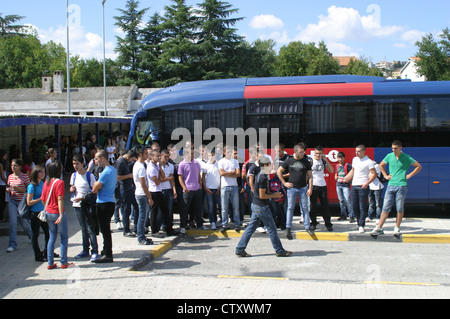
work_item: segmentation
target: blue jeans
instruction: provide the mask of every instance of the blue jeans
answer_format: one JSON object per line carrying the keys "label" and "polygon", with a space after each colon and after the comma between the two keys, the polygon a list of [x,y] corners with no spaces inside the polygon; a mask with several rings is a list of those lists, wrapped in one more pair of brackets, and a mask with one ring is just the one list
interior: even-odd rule
{"label": "blue jeans", "polygon": [[303,215],[304,224],[306,229],[310,229],[310,215],[307,203],[308,200],[307,195],[308,186],[300,188],[287,188],[287,209],[286,224],[286,228],[292,228],[292,222],[297,198],[298,196],[301,208],[300,210]]}
{"label": "blue jeans", "polygon": [[407,186],[394,186],[388,185],[386,189],[386,191],[382,211],[385,212],[389,213],[391,211],[393,203],[395,201],[397,213],[404,213],[404,206],[406,198],[407,190],[408,190]]}
{"label": "blue jeans", "polygon": [[381,198],[382,192],[381,188],[380,190],[370,190],[369,193],[369,201],[368,216],[371,220],[375,217],[379,219],[381,214],[382,204]]}
{"label": "blue jeans", "polygon": [[96,253],[98,254],[98,246],[96,232],[90,227],[87,219],[86,212],[80,207],[73,207],[76,216],[79,222],[81,228],[82,236],[82,240],[83,252],[89,253],[89,248],[91,244],[92,249],[91,254]]}
{"label": "blue jeans", "polygon": [[18,206],[20,201],[17,201],[11,198],[10,198],[8,206],[9,208],[9,242],[8,247],[17,248],[17,223],[20,223],[25,233],[31,241],[32,235],[31,226],[29,220],[20,217],[18,211]]}
{"label": "blue jeans", "polygon": [[59,224],[55,224],[55,221],[59,218],[59,214],[51,214],[47,212],[46,214],[49,231],[50,238],[47,247],[47,253],[48,265],[54,265],[54,249],[58,231],[59,229],[60,237],[60,260],[62,266],[68,263],[67,257],[68,243],[68,227],[67,222],[66,213],[63,214],[62,220]]}
{"label": "blue jeans", "polygon": [[281,253],[285,251],[278,236],[276,226],[273,219],[269,206],[261,206],[252,204],[252,214],[250,222],[240,240],[236,248],[236,253],[242,253],[247,246],[253,234],[259,226],[260,220],[264,223],[268,233],[274,249],[277,253]]}
{"label": "blue jeans", "polygon": [[337,185],[336,187],[336,191],[338,196],[340,208],[340,216],[345,217],[354,217],[354,215],[352,205],[350,198],[350,188],[348,187],[341,186]]}
{"label": "blue jeans", "polygon": [[358,226],[363,227],[365,226],[365,220],[368,214],[368,202],[369,188],[364,189],[360,186],[352,186],[351,191],[351,197],[353,210],[358,223]]}
{"label": "blue jeans", "polygon": [[146,195],[140,196],[141,195],[136,195],[136,200],[138,205],[139,211],[137,223],[137,237],[138,241],[146,239],[145,238],[145,223],[148,219],[149,216],[150,206]]}
{"label": "blue jeans", "polygon": [[220,212],[221,210],[221,196],[216,194],[217,193],[217,189],[211,189],[209,190],[213,193],[211,194],[206,193],[206,196],[208,204],[208,211],[209,219],[210,223],[214,222],[215,224],[217,221],[217,208],[218,206]]}
{"label": "blue jeans", "polygon": [[222,218],[222,227],[226,227],[228,223],[228,206],[231,199],[232,206],[234,223],[235,227],[239,227],[240,225],[239,197],[239,190],[238,186],[225,186],[221,188],[221,196]]}

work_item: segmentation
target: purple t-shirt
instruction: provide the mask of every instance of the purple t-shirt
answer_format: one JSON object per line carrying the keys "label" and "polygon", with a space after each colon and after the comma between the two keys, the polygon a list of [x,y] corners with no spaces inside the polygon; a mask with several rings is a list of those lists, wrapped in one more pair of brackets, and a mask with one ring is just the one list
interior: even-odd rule
{"label": "purple t-shirt", "polygon": [[199,174],[201,169],[200,164],[196,161],[194,160],[190,162],[184,160],[179,164],[178,169],[178,175],[182,175],[183,176],[183,180],[185,184],[187,189],[190,191],[195,191],[200,189],[199,178]]}

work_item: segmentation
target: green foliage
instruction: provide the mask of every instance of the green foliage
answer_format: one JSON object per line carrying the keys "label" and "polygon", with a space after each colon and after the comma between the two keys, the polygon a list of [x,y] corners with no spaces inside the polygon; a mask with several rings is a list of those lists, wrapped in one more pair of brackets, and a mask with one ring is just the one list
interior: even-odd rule
{"label": "green foliage", "polygon": [[369,63],[363,58],[361,59],[351,59],[347,67],[345,68],[344,73],[346,74],[355,75],[359,75],[376,76],[383,77],[383,73],[381,71],[374,67],[369,67]]}
{"label": "green foliage", "polygon": [[418,46],[419,50],[415,55],[421,59],[417,63],[417,70],[420,75],[425,75],[429,81],[446,81],[450,80],[450,31],[448,27],[446,27],[439,36],[441,38],[440,42],[435,40],[432,34],[428,34],[421,38],[423,39],[415,44]]}
{"label": "green foliage", "polygon": [[28,31],[28,27],[21,25],[15,25],[14,23],[23,19],[24,18],[23,16],[15,15],[8,15],[4,17],[2,17],[2,13],[0,13],[0,38],[2,38],[14,36],[26,36]]}
{"label": "green foliage", "polygon": [[[276,44],[274,40],[258,40],[252,43],[247,42],[238,32],[235,25],[244,18],[236,16],[239,11],[227,2],[218,0],[204,0],[196,5],[196,9],[186,4],[186,0],[172,0],[162,13],[155,13],[146,18],[149,8],[141,8],[138,0],[127,0],[124,9],[117,9],[119,14],[114,17],[116,26],[124,33],[123,37],[118,37],[115,52],[119,54],[116,60],[106,60],[107,86],[125,86],[135,84],[140,87],[167,87],[181,82],[239,77],[257,77],[344,74],[382,76],[381,72],[375,68],[370,68],[368,63],[364,58],[352,60],[345,70],[341,70],[338,61],[334,59],[324,42],[314,43],[292,42],[282,47],[277,54],[275,49]],[[0,88],[40,87],[42,74],[51,74],[57,70],[66,72],[66,53],[64,47],[51,41],[42,45],[36,35],[31,33],[25,27],[15,24],[23,18],[17,14],[3,17],[0,12]],[[440,41],[436,41],[430,33],[416,43],[419,49],[417,56],[421,58],[418,64],[419,73],[426,75],[429,80],[450,80],[450,30],[446,27],[440,35]],[[71,87],[103,86],[103,62],[95,59],[84,59],[77,56],[71,58]]]}
{"label": "green foliage", "polygon": [[287,45],[282,47],[277,58],[275,69],[275,74],[278,76],[298,76],[315,75],[338,74],[340,70],[339,63],[334,59],[324,43],[321,41],[317,47],[314,42],[308,43],[303,43],[300,41],[292,42]]}
{"label": "green foliage", "polygon": [[18,36],[11,36],[0,39],[0,88],[29,88],[41,86],[41,78],[43,70],[47,70],[48,66],[46,57],[46,53],[38,39],[33,36],[24,37]]}

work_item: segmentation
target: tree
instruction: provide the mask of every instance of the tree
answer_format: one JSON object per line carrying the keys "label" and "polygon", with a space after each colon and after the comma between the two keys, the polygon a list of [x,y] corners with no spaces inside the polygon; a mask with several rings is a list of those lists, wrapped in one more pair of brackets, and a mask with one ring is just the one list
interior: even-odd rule
{"label": "tree", "polygon": [[200,62],[202,66],[203,75],[202,79],[211,79],[226,78],[231,76],[229,71],[236,62],[235,57],[241,58],[241,55],[237,55],[238,48],[243,44],[243,37],[237,34],[237,29],[233,28],[237,22],[241,21],[244,18],[231,18],[229,17],[238,12],[238,9],[233,9],[229,3],[216,0],[204,0],[204,2],[199,4],[200,9],[196,11],[200,25],[200,31],[198,37],[198,46],[200,53]]}
{"label": "tree", "polygon": [[356,75],[361,75],[376,76],[383,77],[383,73],[381,71],[374,67],[369,67],[369,62],[364,58],[360,58],[362,59],[351,59],[348,65],[345,69],[344,72],[345,74]]}
{"label": "tree", "polygon": [[94,58],[88,59],[84,59],[77,55],[71,58],[72,69],[70,73],[71,77],[71,86],[80,88],[83,87],[98,87],[103,86],[103,62],[98,60]]}
{"label": "tree", "polygon": [[113,17],[116,21],[115,25],[121,29],[125,34],[124,38],[117,36],[117,46],[114,51],[119,54],[116,61],[121,70],[120,77],[118,81],[120,85],[130,85],[139,81],[140,71],[140,50],[141,32],[140,27],[144,15],[149,8],[139,10],[139,1],[135,0],[127,0],[126,9],[118,9],[122,15]]}
{"label": "tree", "polygon": [[185,4],[185,0],[171,0],[174,4],[165,7],[166,12],[162,18],[162,26],[164,34],[164,41],[161,46],[162,52],[159,58],[159,66],[163,79],[156,82],[157,86],[167,87],[181,82],[197,80],[199,72],[198,67],[198,58],[196,46],[197,36],[195,31],[198,27],[198,20],[193,14],[192,7]]}
{"label": "tree", "polygon": [[164,40],[164,31],[161,25],[162,17],[156,12],[150,19],[141,31],[142,36],[141,45],[141,57],[140,68],[146,76],[140,82],[140,84],[146,87],[152,87],[156,81],[161,81],[163,78],[164,69],[159,62],[162,52],[162,44]]}
{"label": "tree", "polygon": [[448,27],[446,27],[439,36],[443,40],[436,42],[432,34],[428,34],[423,37],[421,41],[415,42],[419,49],[419,50],[415,55],[421,59],[417,61],[417,70],[420,75],[424,75],[429,81],[441,81],[450,80],[450,31]]}
{"label": "tree", "polygon": [[230,75],[233,77],[269,77],[273,75],[275,62],[276,62],[276,53],[275,49],[276,44],[274,40],[257,40],[251,44],[244,40],[241,45],[236,48],[236,53],[234,57],[234,61],[231,61]]}
{"label": "tree", "polygon": [[24,18],[23,16],[15,15],[8,15],[4,17],[2,17],[2,13],[0,13],[0,38],[8,37],[13,36],[23,36],[27,33],[28,27],[21,25],[14,25],[14,23],[23,19]]}
{"label": "tree", "polygon": [[26,37],[16,36],[11,36],[0,39],[0,88],[32,88],[41,86],[41,80],[44,70],[48,70],[48,61],[46,53],[37,37],[30,35]]}
{"label": "tree", "polygon": [[282,47],[277,58],[275,72],[277,76],[294,76],[317,75],[338,74],[340,69],[339,63],[334,59],[323,41],[319,43],[318,48],[313,42],[306,44],[298,41],[296,42],[292,42],[287,45]]}
{"label": "tree", "polygon": [[53,72],[58,70],[62,71],[66,70],[66,59],[67,57],[65,49],[60,43],[58,44],[53,41],[50,41],[43,45],[43,47],[46,52],[46,59],[47,59],[46,63],[48,66],[48,70],[43,70],[43,72],[48,72],[49,74],[53,74]]}

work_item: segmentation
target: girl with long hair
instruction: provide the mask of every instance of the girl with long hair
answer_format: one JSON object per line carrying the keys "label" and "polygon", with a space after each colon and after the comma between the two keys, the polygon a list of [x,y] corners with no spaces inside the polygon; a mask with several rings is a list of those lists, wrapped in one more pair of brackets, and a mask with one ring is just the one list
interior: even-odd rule
{"label": "girl with long hair", "polygon": [[62,166],[58,159],[49,163],[47,167],[48,175],[47,181],[44,184],[41,199],[43,203],[47,203],[47,198],[49,198],[46,209],[46,213],[50,236],[47,247],[47,258],[48,264],[47,269],[53,269],[58,267],[54,262],[54,247],[59,229],[60,237],[60,242],[61,268],[67,268],[75,264],[67,262],[68,240],[68,230],[67,219],[64,208],[64,200],[65,188],[64,181],[60,179],[62,170]]}
{"label": "girl with long hair", "polygon": [[31,239],[31,227],[29,221],[19,216],[18,207],[20,202],[25,195],[26,197],[26,190],[29,183],[29,176],[21,172],[23,165],[22,159],[17,158],[12,160],[11,165],[12,174],[8,176],[6,192],[10,193],[9,208],[9,244],[6,252],[14,252],[17,248],[17,222],[19,222],[27,236]]}
{"label": "girl with long hair", "polygon": [[[31,223],[32,237],[32,247],[34,251],[35,259],[37,261],[46,261],[47,251],[47,247],[49,239],[49,230],[47,222],[42,222],[37,216],[44,208],[41,198],[43,188],[44,184],[45,174],[45,169],[43,165],[37,165],[31,170],[30,177],[31,181],[27,188],[27,205],[30,206],[31,213],[31,217],[30,219]],[[45,248],[44,252],[41,252],[38,241],[39,235],[41,227],[43,231],[45,238]]]}

